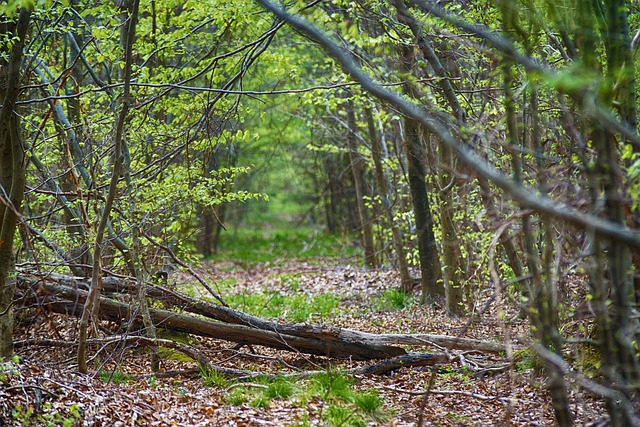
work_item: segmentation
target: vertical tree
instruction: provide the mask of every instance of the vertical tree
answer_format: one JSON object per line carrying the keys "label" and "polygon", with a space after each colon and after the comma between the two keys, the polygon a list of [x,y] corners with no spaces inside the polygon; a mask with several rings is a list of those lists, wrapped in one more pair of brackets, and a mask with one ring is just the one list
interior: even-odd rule
{"label": "vertical tree", "polygon": [[[99,311],[99,298],[102,287],[102,275],[103,261],[102,257],[104,240],[107,225],[116,197],[119,180],[123,173],[125,158],[125,125],[131,104],[131,75],[133,59],[133,46],[138,15],[139,0],[134,0],[130,7],[124,7],[130,12],[123,28],[122,38],[124,42],[124,48],[125,59],[123,73],[123,95],[119,113],[115,122],[114,131],[113,166],[108,191],[97,228],[93,252],[93,261],[90,293],[84,306],[79,326],[79,342],[77,354],[78,368],[81,373],[88,373],[86,355],[86,345],[89,324]],[[150,334],[154,334],[153,324],[149,324]],[[144,288],[144,283],[139,283],[140,288]],[[142,291],[141,297],[144,298],[144,292]],[[146,307],[145,302],[142,307]]]}
{"label": "vertical tree", "polygon": [[365,265],[370,268],[377,268],[377,263],[373,233],[373,229],[365,203],[365,185],[363,177],[364,173],[364,166],[358,148],[356,141],[356,136],[358,132],[356,116],[352,102],[347,102],[347,118],[348,132],[347,137],[350,168],[352,172],[355,191],[355,198],[362,236],[363,246],[365,254]]}
{"label": "vertical tree", "polygon": [[16,107],[20,86],[24,47],[31,14],[31,8],[26,6],[19,9],[17,17],[4,15],[0,16],[0,95],[3,104],[0,110],[0,239],[0,358],[10,356],[13,351],[13,313],[12,308],[16,277],[13,249],[14,236],[24,194],[25,178],[25,152],[21,132],[19,116]]}

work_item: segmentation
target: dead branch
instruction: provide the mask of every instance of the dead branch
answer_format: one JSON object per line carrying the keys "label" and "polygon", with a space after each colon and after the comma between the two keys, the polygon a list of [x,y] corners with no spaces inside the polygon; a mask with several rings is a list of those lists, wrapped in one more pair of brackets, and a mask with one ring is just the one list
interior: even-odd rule
{"label": "dead branch", "polygon": [[[194,298],[164,287],[147,285],[148,296],[164,303],[174,310],[150,309],[152,320],[157,326],[173,331],[226,340],[243,345],[261,345],[278,349],[337,358],[350,358],[356,360],[387,359],[407,354],[402,346],[431,346],[439,348],[470,350],[494,353],[504,352],[506,347],[502,343],[432,334],[375,334],[325,325],[311,325],[273,322],[232,309]],[[41,276],[33,274],[21,273],[18,277],[18,297],[26,299],[20,304],[35,304],[55,312],[76,315],[82,309],[89,286],[86,279],[56,274]],[[108,298],[109,293],[135,294],[135,285],[123,279],[109,277],[104,280],[105,296],[100,299],[100,316],[103,320],[120,321],[139,315],[133,307],[126,303]],[[176,313],[177,309],[188,313]]]}

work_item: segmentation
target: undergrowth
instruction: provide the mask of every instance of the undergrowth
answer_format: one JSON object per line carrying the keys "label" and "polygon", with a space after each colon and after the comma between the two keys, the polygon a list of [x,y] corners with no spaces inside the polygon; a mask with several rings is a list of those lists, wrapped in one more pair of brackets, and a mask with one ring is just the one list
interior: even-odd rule
{"label": "undergrowth", "polygon": [[233,294],[226,296],[227,302],[234,308],[253,315],[271,318],[281,318],[295,322],[304,322],[313,317],[325,318],[331,315],[338,306],[340,301],[339,297],[330,293],[323,293],[312,297],[305,294],[300,294],[288,295],[273,291],[275,292],[251,292],[239,294]]}
{"label": "undergrowth", "polygon": [[284,227],[273,229],[262,227],[252,229],[248,228],[240,228],[224,233],[221,237],[218,254],[212,256],[211,260],[231,260],[249,263],[271,262],[286,259],[300,259],[311,260],[321,258],[351,258],[358,255],[351,236],[333,234],[307,227]]}
{"label": "undergrowth", "polygon": [[[263,408],[269,407],[274,400],[287,399],[293,406],[306,409],[307,413],[298,419],[292,421],[292,425],[301,426],[309,425],[308,420],[320,416],[329,426],[339,426],[356,427],[365,426],[369,422],[384,422],[390,418],[390,411],[384,408],[384,401],[376,389],[359,391],[354,388],[356,380],[352,377],[333,371],[323,372],[304,379],[289,377],[264,377],[245,383],[232,380],[219,373],[202,371],[203,383],[207,386],[227,389],[224,393],[223,401],[230,405],[247,405]],[[315,405],[309,405],[312,401]]]}

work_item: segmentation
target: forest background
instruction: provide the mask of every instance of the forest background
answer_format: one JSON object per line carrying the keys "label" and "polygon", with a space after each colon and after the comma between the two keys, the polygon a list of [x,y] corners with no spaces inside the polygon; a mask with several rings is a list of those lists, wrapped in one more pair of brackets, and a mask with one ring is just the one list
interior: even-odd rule
{"label": "forest background", "polygon": [[[572,425],[567,377],[604,399],[611,425],[638,425],[640,370],[639,356],[640,238],[640,138],[637,131],[637,81],[635,73],[640,32],[640,11],[637,2],[616,0],[426,1],[296,1],[286,2],[148,1],[81,2],[69,1],[11,1],[2,5],[0,68],[0,182],[2,186],[0,213],[0,357],[13,355],[14,314],[24,296],[19,273],[83,276],[89,285],[78,328],[78,370],[87,373],[87,342],[94,330],[106,277],[132,279],[146,336],[156,339],[145,284],[159,280],[232,247],[251,254],[259,242],[304,235],[307,245],[295,251],[312,253],[356,240],[366,269],[393,268],[400,272],[400,291],[408,295],[419,285],[421,303],[439,307],[451,316],[482,316],[478,301],[485,294],[516,313],[499,312],[500,321],[527,318],[531,327],[532,345],[545,370],[558,425]],[[590,371],[567,345],[581,342],[598,356]],[[225,307],[224,296],[210,289],[215,301]]]}

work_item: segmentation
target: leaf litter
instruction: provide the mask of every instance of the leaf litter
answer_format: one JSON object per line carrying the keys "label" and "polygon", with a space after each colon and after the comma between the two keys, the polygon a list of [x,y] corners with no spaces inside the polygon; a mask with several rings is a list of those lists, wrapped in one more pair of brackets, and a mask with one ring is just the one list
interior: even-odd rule
{"label": "leaf litter", "polygon": [[[271,399],[260,404],[249,401],[231,403],[229,397],[236,387],[228,384],[206,385],[193,361],[170,357],[162,359],[161,372],[153,376],[147,351],[131,347],[93,349],[92,372],[87,376],[77,373],[74,347],[49,347],[27,346],[16,349],[19,361],[3,363],[0,373],[0,425],[165,426],[278,426],[329,425],[327,415],[329,403],[323,396],[315,396],[303,402],[297,397]],[[416,426],[421,418],[425,426],[545,426],[554,424],[553,409],[543,373],[538,368],[517,368],[502,357],[471,352],[449,351],[450,363],[441,366],[399,369],[383,376],[357,377],[353,386],[356,392],[376,389],[382,399],[387,416],[379,420],[366,419],[367,426]],[[376,333],[429,333],[501,341],[507,327],[513,344],[526,344],[529,333],[526,321],[498,322],[498,311],[517,310],[507,307],[491,307],[478,318],[448,318],[440,308],[421,306],[413,302],[400,309],[389,308],[380,303],[380,295],[399,286],[399,275],[393,270],[368,271],[351,265],[337,265],[331,261],[316,260],[244,265],[229,263],[203,264],[200,271],[223,295],[273,292],[285,295],[304,295],[309,298],[324,293],[336,294],[340,302],[332,314],[323,316],[310,313],[308,323],[318,323]],[[353,368],[367,363],[310,356],[255,346],[238,350],[233,343],[205,338],[180,337],[199,349],[216,366],[248,370],[269,374],[294,374],[300,371],[332,371]],[[15,336],[16,341],[37,337],[75,342],[77,325],[74,318],[28,310],[19,310]],[[584,392],[571,388],[572,407],[576,423],[586,425],[599,420],[603,409],[596,399]],[[194,281],[186,274],[174,271],[170,280],[179,289]],[[434,347],[426,347],[418,351],[441,351]],[[103,323],[104,333],[115,326]]]}

